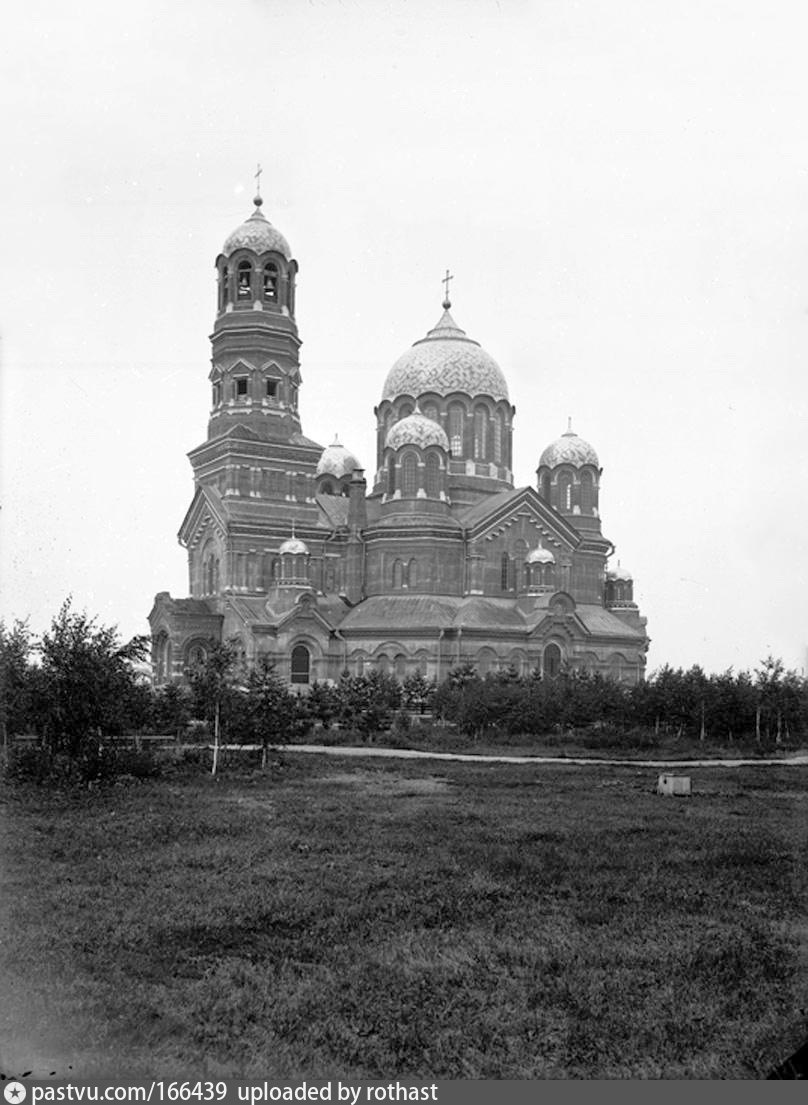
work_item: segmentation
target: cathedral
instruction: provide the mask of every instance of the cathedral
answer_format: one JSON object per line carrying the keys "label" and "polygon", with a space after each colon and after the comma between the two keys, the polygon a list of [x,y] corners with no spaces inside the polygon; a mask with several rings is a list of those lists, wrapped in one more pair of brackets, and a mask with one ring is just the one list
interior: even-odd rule
{"label": "cathedral", "polygon": [[248,666],[269,655],[284,678],[296,687],[378,668],[402,679],[415,671],[440,682],[456,666],[469,662],[482,674],[511,666],[552,676],[564,669],[587,669],[629,684],[642,679],[649,640],[627,570],[607,564],[615,548],[602,532],[598,503],[601,468],[594,448],[569,428],[539,456],[535,486],[513,486],[512,439],[515,412],[505,376],[496,361],[454,321],[447,291],[438,322],[395,361],[384,380],[376,409],[376,456],[372,476],[339,439],[325,447],[304,436],[299,414],[300,344],[295,317],[296,261],[284,236],[264,217],[260,194],[250,217],[228,236],[217,259],[218,293],[212,340],[211,407],[206,440],[189,454],[196,489],[178,534],[188,556],[190,598],[158,593],[149,617],[155,683],[177,680],[217,642],[232,641]]}

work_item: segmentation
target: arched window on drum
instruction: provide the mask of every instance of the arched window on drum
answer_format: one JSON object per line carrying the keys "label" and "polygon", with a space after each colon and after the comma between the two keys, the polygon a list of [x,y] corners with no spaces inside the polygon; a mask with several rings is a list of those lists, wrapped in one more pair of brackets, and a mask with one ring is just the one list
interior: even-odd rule
{"label": "arched window on drum", "polygon": [[461,457],[463,453],[464,410],[461,404],[453,404],[449,410],[449,436],[451,453],[453,457]]}
{"label": "arched window on drum", "polygon": [[418,463],[416,455],[412,452],[408,452],[402,457],[401,466],[402,497],[412,498],[416,497],[418,490]]}
{"label": "arched window on drum", "polygon": [[581,475],[581,513],[590,515],[594,512],[595,506],[595,499],[594,478],[591,472],[585,470]]}
{"label": "arched window on drum", "polygon": [[483,407],[476,407],[474,414],[474,456],[475,460],[483,461],[487,459],[488,447],[488,411]]}
{"label": "arched window on drum", "polygon": [[428,453],[425,463],[425,488],[427,497],[433,499],[438,499],[440,496],[440,462],[438,456],[434,453]]}

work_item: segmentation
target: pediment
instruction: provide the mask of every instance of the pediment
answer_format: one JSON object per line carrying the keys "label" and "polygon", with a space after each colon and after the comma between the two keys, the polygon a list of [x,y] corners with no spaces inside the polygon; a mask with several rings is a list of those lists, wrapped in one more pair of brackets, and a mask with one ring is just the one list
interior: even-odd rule
{"label": "pediment", "polygon": [[197,487],[194,497],[179,530],[178,539],[184,547],[191,548],[198,544],[212,532],[224,540],[227,530],[227,520],[218,493],[210,488],[202,485]]}
{"label": "pediment", "polygon": [[306,591],[298,596],[293,607],[278,620],[278,628],[287,628],[291,623],[301,622],[310,624],[314,623],[330,634],[335,627],[330,623],[318,606],[316,597],[312,592]]}
{"label": "pediment", "polygon": [[503,535],[516,524],[525,523],[535,531],[536,542],[566,550],[576,549],[582,540],[578,531],[542,499],[532,486],[514,490],[507,498],[496,496],[496,502],[492,502],[489,511],[484,510],[485,502],[478,504],[473,508],[473,515],[467,528],[468,538],[473,541],[493,540]]}

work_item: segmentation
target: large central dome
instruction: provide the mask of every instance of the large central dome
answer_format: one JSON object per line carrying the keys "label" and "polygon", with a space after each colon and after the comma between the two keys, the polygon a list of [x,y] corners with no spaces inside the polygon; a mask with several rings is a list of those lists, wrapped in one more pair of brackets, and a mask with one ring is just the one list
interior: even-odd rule
{"label": "large central dome", "polygon": [[434,393],[443,397],[459,392],[471,396],[488,395],[496,401],[508,398],[508,389],[504,375],[494,359],[462,330],[457,326],[446,305],[443,314],[437,325],[398,359],[389,372],[383,388],[382,400],[392,400],[401,395],[408,395],[417,398],[426,393]]}

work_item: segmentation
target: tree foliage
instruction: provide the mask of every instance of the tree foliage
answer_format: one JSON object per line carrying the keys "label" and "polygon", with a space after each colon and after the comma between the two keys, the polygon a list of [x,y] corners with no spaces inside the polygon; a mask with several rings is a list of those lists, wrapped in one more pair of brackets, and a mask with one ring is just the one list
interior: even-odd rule
{"label": "tree foliage", "polygon": [[85,613],[75,612],[67,599],[39,644],[40,664],[37,675],[32,678],[32,713],[36,728],[50,752],[76,757],[92,738],[122,733],[134,717],[143,713],[145,691],[138,680],[133,663],[145,658],[148,646],[147,637],[136,637],[122,645],[116,628],[100,625]]}

